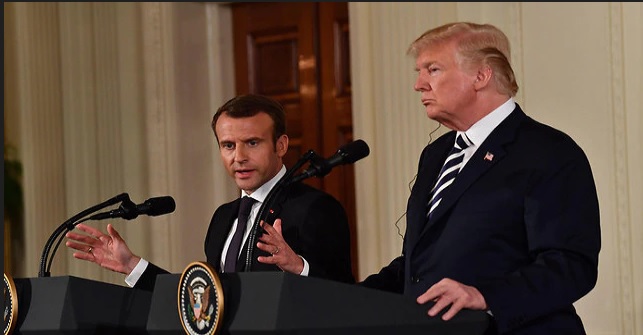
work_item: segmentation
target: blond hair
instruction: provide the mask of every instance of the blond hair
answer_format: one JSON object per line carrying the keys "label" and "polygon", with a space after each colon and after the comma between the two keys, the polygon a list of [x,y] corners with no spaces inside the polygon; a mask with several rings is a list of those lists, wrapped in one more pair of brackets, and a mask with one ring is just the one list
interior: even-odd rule
{"label": "blond hair", "polygon": [[495,83],[499,93],[515,96],[519,89],[510,61],[510,44],[508,38],[501,30],[490,24],[479,24],[467,22],[457,22],[447,24],[428,30],[410,44],[407,54],[416,57],[423,51],[428,48],[446,44],[452,42],[456,43],[456,61],[462,67],[486,65],[492,69]]}

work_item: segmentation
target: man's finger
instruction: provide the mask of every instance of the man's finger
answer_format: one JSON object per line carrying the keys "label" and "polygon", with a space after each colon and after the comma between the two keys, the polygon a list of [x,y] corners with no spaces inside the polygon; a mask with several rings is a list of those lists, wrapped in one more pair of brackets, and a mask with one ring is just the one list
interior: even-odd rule
{"label": "man's finger", "polygon": [[280,235],[282,235],[282,223],[281,219],[276,219],[274,222],[273,227],[276,232]]}
{"label": "man's finger", "polygon": [[107,229],[108,233],[113,239],[122,239],[120,235],[117,230],[113,227],[111,223],[107,225]]}
{"label": "man's finger", "polygon": [[451,301],[443,296],[442,296],[438,298],[437,299],[434,305],[429,309],[428,314],[428,315],[432,317],[437,315],[438,314],[445,308],[452,303],[451,302]]}
{"label": "man's finger", "polygon": [[454,317],[463,307],[461,303],[459,303],[456,299],[451,305],[447,311],[443,314],[442,319],[445,321],[447,321]]}

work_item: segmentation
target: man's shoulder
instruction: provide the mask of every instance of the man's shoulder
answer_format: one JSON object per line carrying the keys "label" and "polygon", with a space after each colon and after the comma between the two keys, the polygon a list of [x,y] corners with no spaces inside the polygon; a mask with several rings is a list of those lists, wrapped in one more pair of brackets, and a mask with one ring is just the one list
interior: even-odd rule
{"label": "man's shoulder", "polygon": [[228,202],[222,204],[217,207],[214,214],[215,215],[219,214],[223,212],[236,212],[236,207],[238,207],[234,204],[239,201],[239,197]]}
{"label": "man's shoulder", "polygon": [[331,194],[300,181],[287,186],[282,195],[282,201],[285,203],[294,203],[298,206],[305,207],[313,207],[315,208],[320,207],[325,208],[341,206],[340,202],[333,196]]}
{"label": "man's shoulder", "polygon": [[322,217],[342,215],[345,218],[345,210],[342,204],[331,194],[302,182],[297,182],[287,186],[278,205],[283,210],[282,214],[291,213],[288,215],[298,215],[302,213],[306,213],[310,215]]}
{"label": "man's shoulder", "polygon": [[309,185],[303,182],[296,182],[288,185],[285,189],[286,193],[291,197],[295,196],[298,197],[304,196],[317,197],[333,197],[329,193]]}
{"label": "man's shoulder", "polygon": [[566,150],[578,151],[582,151],[582,150],[576,141],[568,134],[564,131],[555,127],[540,121],[527,117],[525,122],[522,123],[522,127],[519,130],[524,142],[528,142],[533,146],[533,150],[542,150],[551,153],[553,148],[558,152],[562,152]]}

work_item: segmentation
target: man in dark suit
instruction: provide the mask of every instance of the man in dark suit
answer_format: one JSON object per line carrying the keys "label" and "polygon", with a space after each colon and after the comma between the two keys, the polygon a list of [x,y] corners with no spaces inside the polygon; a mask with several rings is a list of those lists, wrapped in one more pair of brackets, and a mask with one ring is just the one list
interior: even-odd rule
{"label": "man in dark suit", "polygon": [[415,57],[418,75],[414,88],[419,92],[428,117],[452,129],[425,147],[420,157],[417,177],[407,204],[407,226],[401,255],[378,273],[367,277],[360,285],[401,293],[416,298],[419,304],[429,303],[428,314],[448,320],[462,309],[486,310],[492,317],[490,334],[585,334],[584,327],[572,304],[588,293],[596,285],[600,239],[599,210],[595,184],[588,160],[581,148],[565,133],[531,119],[513,99],[518,89],[510,62],[509,42],[505,34],[493,26],[467,23],[453,23],[429,30],[411,44],[409,54]]}
{"label": "man in dark suit", "polygon": [[[268,224],[262,222],[260,228],[253,225],[264,200],[287,171],[282,160],[288,149],[288,138],[286,134],[285,113],[282,106],[274,100],[258,95],[243,95],[231,99],[218,109],[212,120],[212,125],[224,166],[241,191],[241,197],[217,208],[210,222],[204,245],[207,262],[220,272],[253,271],[286,271],[305,276],[312,276],[350,283],[354,283],[350,254],[350,234],[345,210],[337,200],[328,194],[299,182],[289,184],[279,192],[269,208]],[[88,234],[67,233],[67,246],[76,250],[74,257],[96,263],[110,270],[127,274],[126,283],[137,288],[152,289],[157,275],[167,271],[133,254],[116,230],[108,224],[106,235],[90,226],[79,224],[76,228]],[[246,214],[241,214],[239,207],[249,199]],[[240,223],[242,217],[249,216],[246,223]],[[248,246],[249,241],[253,241],[256,245]]]}

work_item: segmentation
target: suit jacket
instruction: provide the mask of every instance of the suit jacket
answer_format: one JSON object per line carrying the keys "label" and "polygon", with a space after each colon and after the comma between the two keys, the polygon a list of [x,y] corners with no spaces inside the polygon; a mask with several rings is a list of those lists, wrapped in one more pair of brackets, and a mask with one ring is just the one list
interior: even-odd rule
{"label": "suit jacket", "polygon": [[[355,282],[352,272],[350,248],[350,232],[345,209],[334,197],[310,186],[300,183],[294,183],[285,187],[273,203],[272,212],[267,221],[272,224],[277,217],[282,219],[282,233],[285,240],[294,251],[309,263],[309,276],[317,277],[349,283]],[[208,263],[221,273],[220,263],[224,244],[238,213],[240,198],[217,207],[212,217],[205,239],[204,248]],[[156,275],[168,272],[150,263],[134,287],[152,290]],[[283,271],[276,266],[258,262],[257,257],[271,255],[262,251],[255,246],[252,257],[250,271]],[[246,250],[248,246],[246,240],[238,261],[238,268],[242,268],[246,260]],[[255,243],[260,239],[258,235]]]}
{"label": "suit jacket", "polygon": [[407,204],[407,224],[402,254],[379,272],[367,278],[360,284],[417,297],[443,278],[449,278],[477,288],[481,292],[494,316],[494,333],[509,334],[584,334],[583,325],[572,304],[591,290],[596,284],[600,236],[598,200],[590,165],[582,149],[566,134],[531,119],[517,105],[515,110],[493,130],[462,169],[443,197],[429,222],[425,223],[426,207],[431,189],[455,139],[455,130],[443,135],[424,149],[420,157],[418,175]]}

